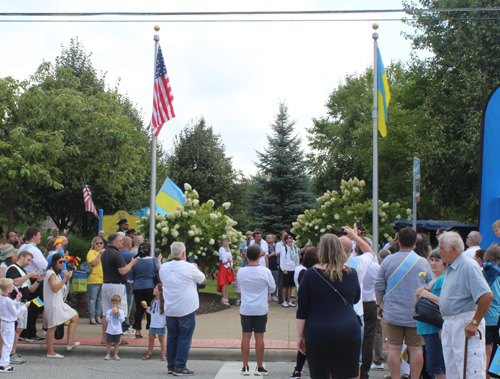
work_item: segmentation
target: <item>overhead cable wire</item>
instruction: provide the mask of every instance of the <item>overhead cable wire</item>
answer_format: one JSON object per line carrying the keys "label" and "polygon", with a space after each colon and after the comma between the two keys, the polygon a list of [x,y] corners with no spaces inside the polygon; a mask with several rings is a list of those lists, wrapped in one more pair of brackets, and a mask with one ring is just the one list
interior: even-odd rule
{"label": "overhead cable wire", "polygon": [[224,15],[228,16],[237,15],[306,15],[329,14],[346,14],[369,13],[431,13],[454,12],[485,12],[500,11],[500,7],[477,7],[473,8],[425,8],[381,9],[347,10],[325,10],[303,11],[246,11],[224,12],[0,12],[0,16],[11,17],[82,17],[111,16],[219,16]]}
{"label": "overhead cable wire", "polygon": [[268,20],[258,19],[242,20],[238,19],[232,20],[182,20],[160,19],[156,20],[152,19],[130,20],[76,20],[72,19],[64,20],[37,20],[15,19],[8,19],[4,20],[0,19],[0,23],[135,23],[156,22],[179,23],[248,23],[257,22],[261,23],[270,22],[395,22],[419,22],[423,23],[428,22],[451,21],[481,21],[485,20],[498,21],[500,18],[472,17],[470,18],[444,18],[422,19],[414,19],[402,18],[384,19],[380,18],[366,19],[280,19],[272,19]]}

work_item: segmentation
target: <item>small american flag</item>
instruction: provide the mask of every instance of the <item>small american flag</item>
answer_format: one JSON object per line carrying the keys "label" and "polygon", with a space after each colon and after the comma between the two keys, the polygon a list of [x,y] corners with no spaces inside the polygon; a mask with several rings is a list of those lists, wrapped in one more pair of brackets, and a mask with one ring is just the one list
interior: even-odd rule
{"label": "small american flag", "polygon": [[92,195],[84,179],[82,177],[83,193],[85,207],[85,211],[90,212],[91,212],[97,217],[99,216],[98,215],[94,204],[92,199]]}
{"label": "small american flag", "polygon": [[164,123],[174,117],[175,115],[172,103],[173,99],[173,96],[166,67],[164,61],[161,48],[159,45],[158,49],[154,87],[153,113],[152,116],[152,131],[157,137]]}

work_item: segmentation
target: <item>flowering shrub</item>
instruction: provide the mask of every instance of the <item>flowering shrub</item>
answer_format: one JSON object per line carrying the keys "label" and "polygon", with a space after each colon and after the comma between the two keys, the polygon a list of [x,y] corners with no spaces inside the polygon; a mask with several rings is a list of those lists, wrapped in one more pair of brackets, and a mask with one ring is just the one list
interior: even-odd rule
{"label": "flowering shrub", "polygon": [[[209,272],[217,272],[219,265],[218,252],[220,245],[219,241],[222,235],[226,235],[230,239],[229,246],[236,266],[240,260],[239,251],[241,243],[245,240],[244,236],[233,228],[238,223],[223,213],[232,205],[228,202],[224,203],[221,207],[214,209],[215,204],[213,200],[209,200],[201,205],[198,194],[187,182],[184,186],[185,192],[183,196],[186,200],[183,207],[178,205],[177,210],[164,216],[156,213],[155,220],[156,224],[155,233],[155,245],[162,250],[164,257],[170,258],[170,245],[174,242],[183,242],[186,246],[187,257],[193,256],[195,261]],[[149,218],[143,217],[140,222],[139,228],[146,236],[149,232]]]}
{"label": "flowering shrub", "polygon": [[[321,205],[319,210],[307,210],[297,218],[297,221],[293,223],[292,233],[296,235],[296,243],[299,247],[305,244],[309,239],[316,247],[319,242],[321,236],[325,233],[329,233],[333,227],[354,226],[357,218],[363,218],[363,227],[367,230],[367,234],[370,234],[372,227],[373,199],[369,199],[362,203],[360,202],[365,186],[365,181],[355,178],[348,181],[342,180],[340,188],[340,193],[336,191],[328,191],[322,196],[315,200]],[[403,209],[399,203],[385,203],[379,199],[379,241],[386,242],[391,241],[395,234],[393,226],[391,224],[394,220],[407,218],[408,220],[412,220],[412,213],[411,209]]]}

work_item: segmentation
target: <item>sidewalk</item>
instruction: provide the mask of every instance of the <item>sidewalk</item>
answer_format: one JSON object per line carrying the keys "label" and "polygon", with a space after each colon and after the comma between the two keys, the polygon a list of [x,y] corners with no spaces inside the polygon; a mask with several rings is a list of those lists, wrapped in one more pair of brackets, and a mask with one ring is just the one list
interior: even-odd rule
{"label": "sidewalk", "polygon": [[[239,306],[233,306],[227,310],[203,315],[196,316],[196,326],[193,338],[190,359],[208,359],[223,360],[240,359],[241,328],[239,310]],[[295,308],[284,308],[276,302],[270,302],[269,312],[265,342],[266,350],[265,357],[266,361],[291,361],[296,359],[296,336]],[[105,345],[100,343],[102,331],[101,325],[91,325],[88,319],[80,319],[75,334],[75,340],[80,342],[82,346],[74,350],[71,355],[83,356],[104,355]],[[123,338],[129,344],[120,347],[120,352],[130,353],[134,355],[141,354],[146,355],[148,343],[148,333],[144,328],[146,323],[144,319],[142,334],[143,338],[137,339],[132,335],[126,333]],[[29,351],[31,355],[46,355],[45,343],[36,343],[18,342],[18,352]],[[56,345],[66,345],[66,337],[59,341],[55,341],[56,351],[62,350]],[[39,335],[41,336],[41,318],[38,322]],[[159,346],[159,342],[156,338],[154,347]],[[251,344],[252,350],[255,344],[252,338]]]}

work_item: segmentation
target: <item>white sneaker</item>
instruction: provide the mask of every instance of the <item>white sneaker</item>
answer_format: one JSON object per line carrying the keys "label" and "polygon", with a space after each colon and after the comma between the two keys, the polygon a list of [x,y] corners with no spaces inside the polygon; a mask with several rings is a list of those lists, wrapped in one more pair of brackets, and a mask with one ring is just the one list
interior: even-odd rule
{"label": "white sneaker", "polygon": [[277,302],[279,300],[274,296],[272,296],[271,299],[273,302]]}
{"label": "white sneaker", "polygon": [[104,360],[109,360],[110,359],[110,355],[108,353],[104,358]]}
{"label": "white sneaker", "polygon": [[289,301],[288,304],[290,307],[293,307],[297,305],[291,301]]}
{"label": "white sneaker", "polygon": [[282,307],[289,307],[289,306],[288,302],[284,301],[283,300]]}
{"label": "white sneaker", "polygon": [[114,360],[119,361],[120,361],[120,357],[118,355],[114,355]]}
{"label": "white sneaker", "polygon": [[370,368],[370,370],[376,371],[380,371],[384,370],[384,364],[382,363],[378,365],[374,363],[373,363]]}

